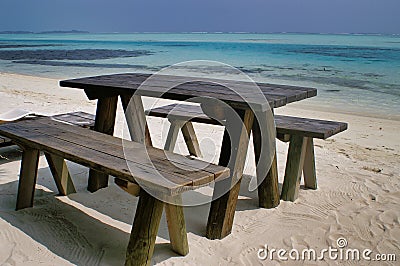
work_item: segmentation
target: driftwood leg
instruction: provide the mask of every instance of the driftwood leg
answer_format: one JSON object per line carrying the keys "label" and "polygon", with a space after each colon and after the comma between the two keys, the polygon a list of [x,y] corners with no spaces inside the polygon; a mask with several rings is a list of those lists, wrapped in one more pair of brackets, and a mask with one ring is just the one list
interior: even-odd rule
{"label": "driftwood leg", "polygon": [[153,197],[143,190],[141,190],[138,204],[133,224],[126,255],[125,265],[129,266],[134,265],[150,265],[151,260],[154,249],[157,233],[163,210],[164,203]]}
{"label": "driftwood leg", "polygon": [[[221,239],[230,234],[232,228],[235,210],[239,192],[241,180],[243,173],[244,166],[247,153],[250,131],[252,127],[254,117],[254,113],[250,110],[243,111],[237,110],[243,122],[241,128],[231,128],[229,131],[225,129],[219,164],[230,167],[231,177],[223,180],[216,183],[214,188],[213,199],[211,206],[207,224],[206,237],[210,239]],[[231,155],[231,137],[232,139],[232,144],[235,149],[235,153]],[[226,126],[232,126],[229,120],[231,119],[228,115]]]}
{"label": "driftwood leg", "polygon": [[73,182],[67,167],[65,160],[61,157],[49,153],[45,153],[46,158],[54,179],[60,195],[65,196],[76,192]]}
{"label": "driftwood leg", "polygon": [[[96,114],[94,129],[96,131],[104,133],[109,135],[113,135],[115,122],[116,112],[118,97],[116,96],[109,97],[103,98],[98,99]],[[88,189],[90,192],[94,192],[100,189],[108,186],[108,175],[98,172],[90,168],[89,175],[89,180]]]}
{"label": "driftwood leg", "polygon": [[168,227],[172,249],[177,253],[183,256],[189,254],[189,249],[187,237],[186,227],[182,203],[181,194],[175,198],[176,204],[165,203],[165,208]]}
{"label": "driftwood leg", "polygon": [[195,156],[199,158],[202,157],[201,151],[200,148],[197,137],[196,136],[193,125],[190,121],[187,121],[181,128],[184,139],[190,154],[190,155]]}
{"label": "driftwood leg", "polygon": [[22,157],[18,190],[17,200],[16,207],[16,211],[24,208],[33,207],[33,202],[38,168],[39,154],[39,150],[27,148],[24,148],[23,152]]}
{"label": "driftwood leg", "polygon": [[170,122],[170,127],[169,129],[164,147],[164,151],[165,150],[173,152],[175,147],[178,136],[178,134],[183,125],[184,122],[178,120],[172,119],[168,121]]}
{"label": "driftwood leg", "polygon": [[255,174],[257,175],[259,206],[263,208],[273,208],[279,205],[280,199],[278,181],[277,161],[276,154],[276,149],[275,151],[275,155],[271,166],[266,177],[260,175],[265,173],[265,169],[261,168],[265,165],[259,165],[260,163],[263,164],[263,162],[260,162],[260,157],[262,145],[261,134],[260,128],[258,122],[255,120],[253,124],[253,142],[255,157],[257,173]]}
{"label": "driftwood leg", "polygon": [[303,168],[306,149],[306,140],[303,136],[292,135],[290,141],[288,155],[286,165],[284,180],[281,197],[284,200],[289,201],[293,201],[297,199],[300,185],[301,174]]}
{"label": "driftwood leg", "polygon": [[315,165],[315,158],[314,151],[313,138],[307,138],[306,150],[304,162],[303,171],[305,187],[311,189],[317,189],[317,183]]}

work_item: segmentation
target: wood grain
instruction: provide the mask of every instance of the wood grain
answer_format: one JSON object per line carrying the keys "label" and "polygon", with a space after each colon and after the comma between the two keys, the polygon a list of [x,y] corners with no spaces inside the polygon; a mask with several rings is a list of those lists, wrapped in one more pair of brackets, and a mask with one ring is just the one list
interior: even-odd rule
{"label": "wood grain", "polygon": [[23,151],[22,156],[19,182],[18,189],[18,193],[16,206],[16,210],[27,208],[33,206],[33,202],[38,168],[39,154],[39,150],[34,148],[27,147],[23,147]]}

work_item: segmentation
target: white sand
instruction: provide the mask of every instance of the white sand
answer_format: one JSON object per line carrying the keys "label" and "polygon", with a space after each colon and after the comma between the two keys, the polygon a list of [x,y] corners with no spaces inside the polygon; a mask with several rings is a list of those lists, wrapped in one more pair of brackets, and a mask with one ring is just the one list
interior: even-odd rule
{"label": "white sand", "polygon": [[[318,190],[301,190],[299,197],[295,202],[283,202],[275,209],[258,209],[256,194],[246,191],[250,176],[254,176],[254,159],[250,154],[247,164],[241,193],[236,212],[232,234],[224,239],[212,241],[204,237],[209,205],[186,208],[185,213],[189,239],[190,253],[183,258],[170,250],[166,219],[162,219],[153,258],[154,263],[169,265],[243,265],[274,265],[282,263],[275,257],[274,261],[266,260],[262,261],[257,258],[257,251],[266,244],[271,248],[290,250],[294,248],[300,249],[313,248],[319,251],[329,246],[336,247],[336,241],[340,236],[347,239],[349,248],[363,250],[367,248],[373,250],[372,257],[377,253],[396,254],[399,261],[400,239],[400,187],[399,176],[400,164],[399,121],[301,109],[305,102],[277,109],[277,113],[349,122],[349,130],[326,141],[315,140],[315,149],[317,165]],[[118,188],[111,182],[109,187],[92,194],[86,191],[88,169],[74,164],[69,164],[78,193],[65,197],[56,197],[56,188],[45,160],[41,158],[33,209],[15,210],[20,158],[20,153],[13,148],[0,149],[0,245],[0,265],[119,265],[123,264],[131,226],[137,200]],[[0,73],[0,113],[13,108],[21,108],[37,112],[51,114],[80,110],[95,112],[95,102],[88,101],[81,90],[59,88],[57,80],[10,74]],[[196,124],[195,128],[202,143],[205,160],[218,161],[213,146],[220,147],[222,136],[222,127]],[[155,146],[162,147],[168,124],[161,119],[151,118],[149,122]],[[282,183],[287,148],[286,144],[278,142],[278,161],[280,181]],[[308,264],[338,264],[340,261],[330,260],[326,257],[323,262],[308,262]],[[119,107],[118,114],[118,126],[123,117]],[[180,136],[179,147],[184,147]],[[145,106],[149,105],[151,101],[145,100]],[[121,135],[120,125],[116,135]],[[292,261],[285,264],[298,264]]]}

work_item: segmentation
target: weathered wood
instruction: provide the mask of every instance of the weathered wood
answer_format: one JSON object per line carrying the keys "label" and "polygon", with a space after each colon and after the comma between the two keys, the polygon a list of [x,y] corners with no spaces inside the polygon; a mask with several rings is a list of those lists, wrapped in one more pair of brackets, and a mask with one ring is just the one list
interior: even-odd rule
{"label": "weathered wood", "polygon": [[54,179],[60,195],[65,196],[76,192],[74,185],[66,164],[65,160],[61,157],[49,153],[45,153],[46,158]]}
{"label": "weathered wood", "polygon": [[[96,131],[110,135],[113,135],[115,123],[117,104],[118,99],[116,95],[112,97],[99,98],[97,104],[96,115],[94,129]],[[97,191],[97,190],[108,186],[108,175],[101,173],[97,172],[90,168],[89,174],[88,187],[88,191],[93,192]]]}
{"label": "weathered wood", "polygon": [[22,159],[21,163],[20,176],[19,180],[17,201],[16,206],[16,211],[24,208],[33,207],[33,202],[38,169],[39,153],[39,149],[34,149],[27,147],[23,147]]}
{"label": "weathered wood", "polygon": [[[185,255],[189,253],[189,248],[187,238],[186,228],[183,210],[181,196],[174,196],[174,202],[165,204],[166,215],[168,227],[172,249],[176,252],[181,255]],[[117,185],[122,189],[133,196],[139,196],[140,192],[140,187],[136,184],[117,178],[113,179]]]}
{"label": "weathered wood", "polygon": [[[230,234],[232,227],[242,176],[247,153],[250,132],[253,124],[254,117],[254,113],[249,109],[245,111],[236,110],[243,122],[240,128],[232,128],[236,125],[231,120],[235,119],[232,114],[226,116],[227,118],[227,126],[225,129],[221,151],[219,165],[228,166],[231,174],[230,178],[219,181],[215,183],[214,192],[207,224],[206,237],[210,239],[221,239]],[[231,153],[231,147],[235,148],[236,153]]]}
{"label": "weathered wood", "polygon": [[172,203],[166,203],[165,206],[166,216],[172,249],[177,253],[181,255],[187,255],[189,251],[189,247],[187,237],[186,227],[182,202],[181,195],[175,197]]}
{"label": "weathered wood", "polygon": [[[23,121],[1,126],[0,130],[2,134],[30,146],[59,156],[69,160],[131,182],[139,182],[143,186],[171,195],[193,188],[200,185],[204,185],[222,176],[227,176],[229,171],[225,168],[174,154],[150,147],[144,148],[142,144],[124,141],[125,150],[131,150],[136,156],[132,158],[126,158],[122,145],[122,140],[114,137],[53,121],[44,118],[33,121]],[[129,171],[127,163],[129,163]]]}
{"label": "weathered wood", "polygon": [[119,187],[131,195],[136,197],[139,196],[140,190],[140,186],[136,184],[119,178],[115,178],[114,181]]}
{"label": "weathered wood", "polygon": [[258,164],[266,164],[266,162],[260,162],[261,149],[262,145],[261,132],[258,121],[254,121],[253,126],[252,132],[253,136],[253,143],[255,156],[256,168],[256,172],[258,188],[258,192],[259,206],[265,208],[273,208],[279,205],[280,201],[279,189],[278,182],[278,176],[277,165],[276,152],[270,168],[266,177],[262,176],[265,172],[263,168]]}
{"label": "weathered wood", "polygon": [[83,127],[86,128],[94,128],[95,120],[95,116],[91,114],[83,112],[69,112],[71,113],[60,114],[52,116],[50,117],[53,119],[64,122],[70,124]]}
{"label": "weathered wood", "polygon": [[[88,96],[93,99],[98,95],[116,94],[137,93],[144,96],[182,100],[196,101],[195,97],[210,97],[222,100],[230,105],[240,109],[247,109],[249,105],[253,106],[255,110],[264,111],[271,107],[275,108],[284,105],[288,102],[296,101],[317,95],[316,94],[316,89],[300,87],[258,83],[258,87],[254,83],[203,78],[198,78],[182,77],[162,75],[153,75],[150,82],[143,83],[151,75],[147,74],[132,73],[128,74],[118,74],[68,80],[61,81],[59,86],[85,89]],[[267,100],[263,99],[253,91],[259,88]],[[165,91],[170,85],[174,88]],[[140,92],[136,91],[140,86]]]}
{"label": "weathered wood", "polygon": [[137,142],[142,143],[146,143],[146,145],[152,146],[149,130],[147,124],[142,101],[140,95],[124,94],[120,96],[125,114],[126,119],[131,138],[131,140]]}
{"label": "weathered wood", "polygon": [[[330,121],[296,117],[276,115],[274,116],[277,133],[277,137],[284,141],[288,141],[288,136],[293,135],[299,135],[314,138],[325,139],[347,129],[347,124],[342,122]],[[172,118],[177,120],[188,121],[210,124],[219,125],[220,123],[204,114],[202,110],[199,106],[183,104],[173,104],[165,106],[152,109],[147,111],[147,115],[166,118],[167,117]]]}
{"label": "weathered wood", "polygon": [[199,158],[202,157],[202,156],[199,143],[196,135],[194,129],[193,124],[189,121],[185,123],[184,124],[181,129],[187,147],[190,155],[195,156]]}
{"label": "weathered wood", "polygon": [[[209,163],[198,160],[194,160],[177,154],[166,152],[163,150],[152,148],[144,150],[142,145],[136,142],[124,141],[124,146],[125,152],[121,149],[122,144],[122,140],[118,138],[109,138],[103,134],[85,130],[77,127],[73,127],[59,123],[43,119],[33,122],[27,122],[36,129],[45,128],[41,130],[54,136],[60,136],[60,129],[63,134],[67,134],[67,140],[71,139],[73,142],[83,146],[88,145],[95,147],[117,157],[130,160],[126,156],[132,153],[136,162],[140,162],[149,163],[149,161],[157,161],[156,167],[163,167],[157,171],[163,171],[163,168],[168,168],[165,164],[173,163],[174,170],[176,173],[180,173],[180,169],[176,169],[176,166],[184,168],[184,171],[193,171],[191,176],[185,178],[189,180],[193,180],[197,178],[196,170],[200,169],[214,175],[219,178],[223,178],[227,176],[226,169]],[[150,165],[154,168],[154,164]],[[183,172],[184,175],[188,174]],[[51,128],[48,127],[50,124]]]}
{"label": "weathered wood", "polygon": [[170,120],[170,127],[168,131],[167,136],[164,147],[164,151],[165,150],[173,152],[176,144],[179,132],[182,127],[184,123],[183,121],[174,120]]}
{"label": "weathered wood", "polygon": [[281,116],[275,115],[275,123],[277,128],[277,132],[281,134],[297,135],[314,138],[325,139],[336,134],[341,132],[347,129],[347,124],[345,123],[333,121],[321,120],[305,118],[286,116]]}
{"label": "weathered wood", "polygon": [[286,164],[285,175],[281,195],[281,199],[288,201],[293,201],[297,199],[300,186],[301,173],[303,168],[306,149],[306,138],[301,136],[293,135],[290,141],[288,155]]}
{"label": "weathered wood", "polygon": [[303,169],[304,181],[305,187],[311,189],[317,189],[317,182],[315,164],[314,146],[312,138],[307,138],[306,150]]}
{"label": "weathered wood", "polygon": [[154,251],[155,242],[162,214],[164,203],[148,194],[145,190],[141,190],[138,204],[133,224],[126,255],[125,265],[129,266],[138,265],[150,265],[152,256]]}

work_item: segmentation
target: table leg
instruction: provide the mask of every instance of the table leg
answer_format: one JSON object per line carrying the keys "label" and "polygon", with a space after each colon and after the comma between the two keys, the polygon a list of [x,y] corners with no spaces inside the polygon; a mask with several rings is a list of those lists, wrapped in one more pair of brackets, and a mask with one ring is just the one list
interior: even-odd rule
{"label": "table leg", "polygon": [[[152,142],[147,123],[146,122],[146,118],[142,101],[140,95],[129,95],[123,94],[125,95],[121,95],[121,99],[127,122],[131,137],[132,141],[143,143],[149,146],[152,146]],[[133,103],[129,104],[131,100]]]}
{"label": "table leg", "polygon": [[35,149],[27,148],[23,148],[23,151],[21,163],[20,175],[18,187],[17,201],[16,206],[16,210],[27,208],[33,206],[33,201],[37,176],[39,157],[39,150]]}
{"label": "table leg", "polygon": [[[94,130],[100,132],[110,135],[113,135],[116,115],[117,104],[118,100],[118,96],[110,96],[112,97],[99,98],[97,104],[96,116],[95,121]],[[89,175],[89,180],[88,189],[90,192],[94,192],[100,189],[108,186],[108,175],[98,172],[90,168]]]}
{"label": "table leg", "polygon": [[258,194],[259,202],[259,206],[265,208],[273,208],[279,205],[280,201],[280,198],[278,182],[277,162],[276,153],[276,146],[275,149],[275,153],[273,161],[271,166],[266,176],[260,176],[265,174],[267,169],[263,169],[264,163],[259,165],[262,145],[261,132],[259,124],[256,119],[253,124],[253,130],[252,128],[253,138],[253,142],[255,157],[257,173]]}
{"label": "table leg", "polygon": [[[243,173],[249,141],[249,136],[252,126],[254,118],[254,113],[249,109],[245,111],[241,110],[236,110],[243,122],[240,128],[234,128],[231,120],[235,118],[227,117],[226,128],[224,134],[222,146],[219,163],[220,165],[229,167],[231,174],[230,178],[219,181],[215,185],[210,211],[207,224],[206,237],[210,239],[221,239],[230,234],[231,233],[236,206],[239,193],[241,180]],[[231,145],[233,145],[235,152],[231,155]]]}

